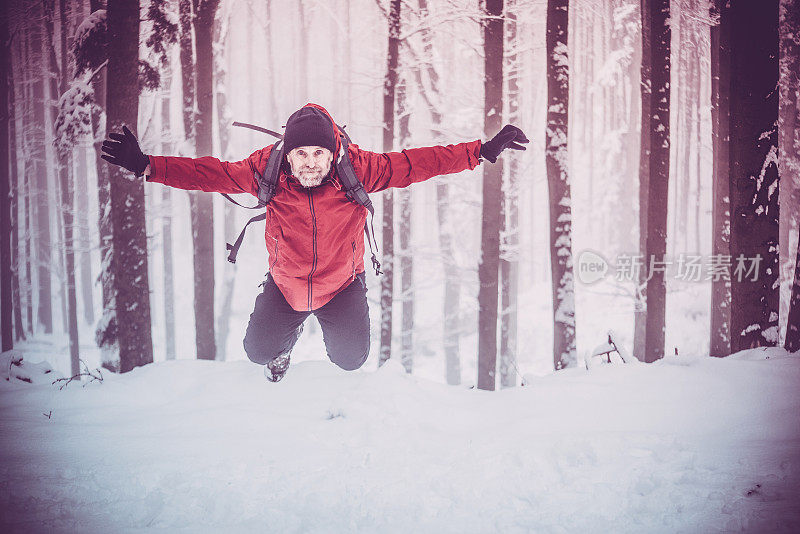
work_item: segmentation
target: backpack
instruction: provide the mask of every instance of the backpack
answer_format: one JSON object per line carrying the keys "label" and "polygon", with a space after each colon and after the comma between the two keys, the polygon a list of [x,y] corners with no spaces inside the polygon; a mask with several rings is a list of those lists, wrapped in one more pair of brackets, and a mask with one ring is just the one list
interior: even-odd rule
{"label": "backpack", "polygon": [[[340,138],[340,149],[335,161],[335,170],[339,177],[347,198],[351,201],[366,208],[371,216],[369,225],[365,222],[364,229],[370,249],[372,264],[377,276],[381,274],[380,263],[376,257],[377,245],[374,235],[373,223],[374,219],[374,210],[372,203],[361,182],[356,175],[347,148],[352,142],[342,126],[335,125],[338,130]],[[256,169],[254,163],[250,163],[254,178],[258,184],[258,202],[256,206],[244,206],[226,194],[222,193],[225,198],[238,206],[248,209],[263,209],[270,202],[276,193],[279,176],[284,156],[283,136],[273,131],[246,123],[234,122],[233,126],[245,127],[273,135],[279,139],[272,148],[263,174]],[[248,220],[233,244],[225,243],[229,252],[228,261],[234,264],[248,226],[252,223],[266,219],[266,211]],[[373,251],[373,241],[376,246]]]}

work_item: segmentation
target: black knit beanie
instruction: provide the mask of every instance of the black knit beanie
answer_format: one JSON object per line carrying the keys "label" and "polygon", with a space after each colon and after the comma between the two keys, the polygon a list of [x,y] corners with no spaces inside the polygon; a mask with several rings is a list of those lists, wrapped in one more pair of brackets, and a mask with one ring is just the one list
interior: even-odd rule
{"label": "black knit beanie", "polygon": [[284,137],[284,149],[287,153],[295,148],[305,146],[318,146],[326,148],[335,153],[336,149],[336,143],[332,121],[325,113],[316,108],[307,106],[293,113],[287,121]]}

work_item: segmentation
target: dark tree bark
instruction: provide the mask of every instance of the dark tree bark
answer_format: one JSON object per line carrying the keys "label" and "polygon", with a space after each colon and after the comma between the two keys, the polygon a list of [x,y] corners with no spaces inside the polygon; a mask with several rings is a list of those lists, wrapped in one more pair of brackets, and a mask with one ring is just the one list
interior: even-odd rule
{"label": "dark tree bark", "polygon": [[193,21],[192,0],[179,0],[179,25],[180,29],[179,44],[179,50],[181,66],[182,97],[183,111],[184,135],[187,141],[187,145],[194,146],[195,142],[195,73],[193,39]]}
{"label": "dark tree bark", "polygon": [[[646,258],[648,209],[650,166],[650,159],[651,115],[650,111],[651,95],[651,42],[650,9],[648,0],[641,0],[640,4],[642,45],[640,78],[641,112],[639,179],[639,255]],[[635,293],[634,308],[635,319],[634,332],[634,355],[641,360],[645,360],[646,318],[646,296],[647,274],[646,269],[640,269],[637,289]]]}
{"label": "dark tree bark", "polygon": [[[381,280],[381,324],[379,364],[382,364],[391,357],[393,323],[392,318],[394,281],[393,277],[394,269],[394,216],[393,191],[389,189],[383,192],[383,214],[382,237],[383,256],[382,261],[383,276]],[[383,88],[383,152],[388,152],[394,150],[395,96],[398,80],[399,41],[401,14],[401,0],[391,0],[389,18],[389,28],[387,64]]]}
{"label": "dark tree bark", "polygon": [[[716,23],[711,26],[711,100],[713,155],[712,232],[712,255],[718,258],[730,259],[729,132],[730,111],[729,107],[730,71],[729,26],[719,24],[722,10],[728,10],[727,0],[715,0],[715,4],[712,8],[712,18]],[[731,353],[730,327],[731,284],[729,276],[712,277],[710,320],[710,355],[720,357]]]}
{"label": "dark tree bark", "polygon": [[[153,361],[149,292],[147,247],[143,181],[120,167],[112,166],[109,170],[110,215],[113,235],[110,265],[105,266],[112,274],[114,307],[116,311],[119,355],[118,365],[113,365],[112,370],[124,372]],[[111,41],[117,45],[108,60],[107,111],[106,131],[121,131],[124,124],[135,131],[137,123],[139,90],[138,77],[139,4],[123,0],[108,0],[108,29]]]}
{"label": "dark tree bark", "polygon": [[[500,387],[512,387],[516,385],[517,319],[518,267],[518,248],[519,244],[518,221],[518,190],[519,158],[511,157],[509,163],[508,179],[504,189],[502,214],[502,229],[501,234],[505,236],[504,251],[500,257],[501,324],[500,345]],[[508,58],[508,72],[507,74],[509,123],[520,124],[521,118],[519,111],[519,76],[521,65],[518,59],[517,18],[517,0],[509,0],[506,9],[508,25],[508,43],[512,51]]]}
{"label": "dark tree bark", "polygon": [[[502,210],[502,191],[503,159],[494,164],[484,163],[482,194],[481,257],[478,268],[479,287],[478,302],[479,309],[478,324],[478,389],[494,390],[496,385],[498,302],[499,290],[498,283],[499,267],[500,221]],[[502,127],[503,95],[503,53],[504,47],[503,0],[486,0],[483,30],[484,39],[484,133],[487,139],[493,137]]]}
{"label": "dark tree bark", "polygon": [[[777,281],[779,266],[779,180],[777,163],[778,77],[778,0],[765,0],[758,3],[732,2],[730,12],[723,11],[722,25],[730,24],[731,63],[730,96],[730,135],[731,251],[733,266],[731,285],[731,351],[737,351],[758,346],[774,346],[778,343],[779,287]],[[744,271],[738,271],[739,259],[743,259]],[[753,276],[746,273],[751,266],[755,267]]]}
{"label": "dark tree bark", "polygon": [[[214,299],[215,289],[213,227],[213,205],[211,193],[192,191],[191,195],[194,266],[195,314],[197,358],[211,360],[216,358]],[[194,16],[193,20],[196,54],[196,151],[199,156],[207,156],[213,154],[212,133],[213,111],[213,23],[219,0],[194,0]]]}
{"label": "dark tree bark", "polygon": [[11,229],[12,220],[11,213],[11,181],[15,177],[11,177],[9,157],[15,157],[10,148],[10,136],[9,132],[10,118],[9,92],[11,69],[11,49],[9,25],[9,13],[8,2],[0,6],[0,147],[0,226],[1,230],[0,235],[0,336],[2,340],[0,348],[3,352],[12,349],[14,345],[13,327],[12,278]]}
{"label": "dark tree bark", "polygon": [[797,249],[790,304],[789,309],[785,342],[785,349],[790,352],[794,352],[800,350],[800,244]]}
{"label": "dark tree bark", "polygon": [[780,219],[780,253],[782,265],[782,278],[791,283],[797,275],[792,276],[791,267],[794,263],[792,249],[792,236],[797,235],[800,242],[800,3],[796,0],[780,0],[780,71],[779,88],[780,92],[779,115],[779,159],[781,182],[779,203],[781,207]]}
{"label": "dark tree bark", "polygon": [[666,253],[667,209],[670,157],[670,116],[670,43],[671,33],[669,23],[670,9],[669,0],[643,0],[642,7],[649,12],[649,34],[650,38],[649,61],[651,72],[650,117],[649,125],[650,135],[650,148],[647,213],[648,217],[644,264],[647,273],[646,306],[645,362],[652,362],[664,356],[666,287],[663,267]]}
{"label": "dark tree bark", "polygon": [[550,246],[554,332],[553,358],[555,370],[576,366],[577,362],[575,342],[574,289],[574,279],[572,259],[571,208],[571,196],[568,163],[568,116],[569,94],[568,37],[568,0],[548,0],[546,29],[547,57],[548,104],[545,157],[546,161],[550,216]]}

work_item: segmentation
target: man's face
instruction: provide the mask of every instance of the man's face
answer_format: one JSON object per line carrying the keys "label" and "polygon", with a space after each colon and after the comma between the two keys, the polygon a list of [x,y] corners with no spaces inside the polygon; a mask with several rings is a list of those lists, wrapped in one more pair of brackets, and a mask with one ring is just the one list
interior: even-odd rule
{"label": "man's face", "polygon": [[332,152],[326,148],[317,146],[304,146],[292,149],[287,155],[287,159],[290,165],[293,174],[304,187],[308,188],[318,186],[330,170],[333,158]]}

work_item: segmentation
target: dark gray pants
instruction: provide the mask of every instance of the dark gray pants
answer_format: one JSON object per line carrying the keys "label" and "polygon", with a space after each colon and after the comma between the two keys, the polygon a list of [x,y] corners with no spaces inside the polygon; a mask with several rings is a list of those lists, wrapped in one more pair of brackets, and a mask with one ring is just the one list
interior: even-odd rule
{"label": "dark gray pants", "polygon": [[326,304],[313,312],[293,310],[268,274],[263,291],[257,298],[244,338],[244,348],[250,360],[262,365],[291,349],[297,340],[296,330],[311,313],[316,316],[321,326],[328,356],[333,363],[346,370],[354,370],[360,368],[368,357],[370,345],[370,327],[366,291],[365,272],[356,275],[356,279]]}

